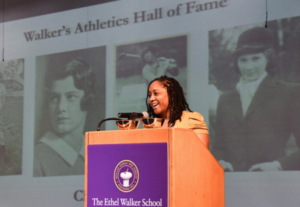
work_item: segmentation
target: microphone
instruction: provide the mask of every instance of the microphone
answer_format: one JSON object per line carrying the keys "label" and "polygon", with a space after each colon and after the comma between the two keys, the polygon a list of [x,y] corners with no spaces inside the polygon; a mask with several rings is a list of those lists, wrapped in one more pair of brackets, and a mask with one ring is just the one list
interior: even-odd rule
{"label": "microphone", "polygon": [[118,117],[121,118],[127,118],[131,120],[139,118],[143,118],[145,119],[149,117],[147,116],[149,116],[147,112],[143,111],[145,112],[138,112],[124,113],[122,112],[118,113]]}

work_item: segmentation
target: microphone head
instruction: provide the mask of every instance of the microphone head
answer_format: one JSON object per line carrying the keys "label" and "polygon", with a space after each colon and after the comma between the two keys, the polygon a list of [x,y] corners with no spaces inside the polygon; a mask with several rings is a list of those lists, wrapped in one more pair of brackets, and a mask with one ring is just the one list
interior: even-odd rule
{"label": "microphone head", "polygon": [[144,120],[145,118],[146,120],[149,116],[148,112],[144,112],[146,111],[142,112]]}

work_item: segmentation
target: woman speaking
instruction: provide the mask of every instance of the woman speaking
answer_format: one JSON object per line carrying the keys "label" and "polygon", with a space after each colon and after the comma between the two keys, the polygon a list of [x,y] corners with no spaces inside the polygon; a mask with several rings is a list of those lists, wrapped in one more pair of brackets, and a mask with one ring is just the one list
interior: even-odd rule
{"label": "woman speaking", "polygon": [[166,76],[162,76],[155,79],[149,83],[148,88],[148,94],[146,100],[147,110],[150,117],[162,118],[164,119],[162,127],[172,127],[185,128],[192,129],[197,135],[205,146],[207,148],[209,148],[209,139],[208,130],[205,123],[202,115],[196,112],[192,112],[184,96],[182,87],[180,85],[175,79]]}

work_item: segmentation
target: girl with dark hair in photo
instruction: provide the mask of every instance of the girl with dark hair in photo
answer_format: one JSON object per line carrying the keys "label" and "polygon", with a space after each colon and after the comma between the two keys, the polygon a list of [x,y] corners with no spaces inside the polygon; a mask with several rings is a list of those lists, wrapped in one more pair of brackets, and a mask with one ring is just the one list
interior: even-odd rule
{"label": "girl with dark hair in photo", "polygon": [[193,130],[197,135],[205,146],[207,148],[209,148],[209,139],[208,130],[205,123],[202,115],[197,112],[193,112],[189,107],[184,96],[182,87],[180,85],[175,79],[166,76],[162,76],[151,81],[148,86],[148,92],[146,100],[147,110],[150,117],[164,118],[163,127],[169,127],[188,128]]}
{"label": "girl with dark hair in photo", "polygon": [[45,84],[48,95],[48,110],[51,122],[48,131],[44,134],[35,147],[34,162],[34,177],[47,176],[76,175],[84,175],[84,158],[85,154],[84,149],[84,134],[83,136],[84,127],[87,115],[88,106],[92,104],[94,96],[94,83],[95,78],[89,64],[81,58],[76,58],[61,67],[53,68],[49,68]]}

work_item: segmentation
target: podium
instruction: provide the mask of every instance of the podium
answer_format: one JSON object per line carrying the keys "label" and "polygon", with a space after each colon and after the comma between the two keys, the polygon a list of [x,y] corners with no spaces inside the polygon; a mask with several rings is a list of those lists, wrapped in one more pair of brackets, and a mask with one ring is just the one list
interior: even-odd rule
{"label": "podium", "polygon": [[96,206],[143,206],[196,207],[200,206],[215,207],[224,207],[224,170],[202,143],[193,131],[189,129],[171,128],[161,128],[157,129],[144,129],[117,131],[104,131],[86,132],[85,137],[85,207]]}

